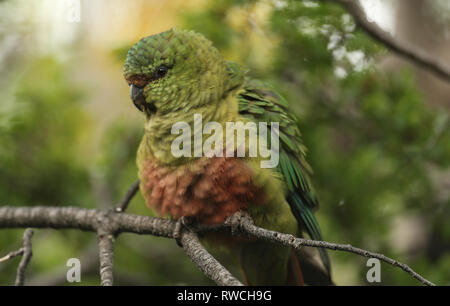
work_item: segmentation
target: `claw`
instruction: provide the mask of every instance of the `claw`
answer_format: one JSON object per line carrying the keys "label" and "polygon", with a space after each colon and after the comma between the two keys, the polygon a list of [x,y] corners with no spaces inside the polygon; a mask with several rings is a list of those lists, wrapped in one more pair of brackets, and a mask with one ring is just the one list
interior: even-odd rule
{"label": "claw", "polygon": [[181,239],[181,235],[183,228],[190,230],[191,230],[188,224],[192,222],[187,218],[189,217],[181,216],[176,222],[175,227],[173,233],[173,237],[179,247],[182,247]]}
{"label": "claw", "polygon": [[251,220],[251,218],[247,212],[245,211],[240,210],[230,216],[225,220],[225,224],[230,226],[232,235],[236,235],[238,232],[244,219],[248,219]]}

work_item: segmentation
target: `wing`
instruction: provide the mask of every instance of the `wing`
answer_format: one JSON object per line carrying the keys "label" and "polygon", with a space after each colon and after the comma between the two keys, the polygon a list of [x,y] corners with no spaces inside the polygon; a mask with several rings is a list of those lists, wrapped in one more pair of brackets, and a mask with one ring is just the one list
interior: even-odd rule
{"label": "wing", "polygon": [[[239,104],[239,113],[243,116],[255,122],[279,122],[279,134],[280,144],[279,163],[277,170],[282,176],[288,188],[287,200],[293,213],[302,229],[306,230],[310,237],[315,240],[323,240],[318,223],[314,215],[314,211],[318,208],[318,202],[314,191],[310,183],[309,175],[312,171],[305,159],[306,148],[302,142],[300,132],[296,124],[295,118],[288,113],[287,109],[288,105],[286,100],[268,85],[260,81],[254,80],[246,80],[243,90],[238,96]],[[328,256],[325,249],[319,249],[321,259],[329,274],[330,271],[330,265]]]}

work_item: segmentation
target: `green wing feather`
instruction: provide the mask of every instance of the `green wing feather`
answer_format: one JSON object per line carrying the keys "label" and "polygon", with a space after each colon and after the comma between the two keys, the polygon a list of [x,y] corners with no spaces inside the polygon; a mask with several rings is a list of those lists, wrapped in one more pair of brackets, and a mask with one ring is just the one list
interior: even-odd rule
{"label": "green wing feather", "polygon": [[[288,104],[286,100],[268,85],[260,81],[245,79],[244,90],[238,95],[239,105],[239,113],[243,116],[255,122],[279,122],[279,130],[280,148],[279,163],[277,170],[282,176],[288,188],[287,201],[290,205],[291,209],[299,224],[309,235],[313,240],[323,240],[318,223],[314,215],[314,211],[318,208],[318,202],[313,189],[310,183],[309,175],[312,171],[305,159],[306,153],[306,147],[303,145],[300,132],[296,124],[295,118],[289,114],[287,110]],[[233,79],[242,79],[243,74],[234,63],[230,63],[230,74]],[[325,249],[319,249],[320,256],[329,273],[330,271],[330,264],[328,256]]]}

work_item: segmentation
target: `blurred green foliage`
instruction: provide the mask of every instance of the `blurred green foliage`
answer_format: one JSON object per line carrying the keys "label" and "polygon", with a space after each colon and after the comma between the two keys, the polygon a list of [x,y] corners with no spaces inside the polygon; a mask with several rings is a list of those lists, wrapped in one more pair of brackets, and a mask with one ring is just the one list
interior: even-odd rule
{"label": "blurred green foliage", "polygon": [[[450,213],[448,193],[434,178],[448,168],[450,160],[450,135],[448,111],[430,108],[418,90],[410,71],[386,72],[377,67],[377,60],[387,52],[355,27],[350,17],[339,6],[305,1],[277,1],[264,24],[253,21],[253,12],[261,9],[261,1],[227,0],[209,0],[203,9],[182,13],[182,26],[206,34],[228,59],[238,61],[249,69],[249,75],[272,83],[288,100],[292,109],[298,116],[305,143],[309,149],[308,160],[315,172],[313,181],[319,195],[321,207],[317,214],[326,240],[351,244],[386,254],[406,263],[432,281],[441,284],[450,284],[450,228],[448,224]],[[24,75],[15,82],[12,106],[0,108],[0,203],[10,205],[78,205],[88,207],[105,207],[117,202],[136,178],[135,154],[142,134],[142,126],[125,118],[111,123],[102,134],[99,157],[92,161],[83,151],[83,144],[95,119],[83,106],[83,100],[88,93],[68,78],[69,64],[48,57],[35,59]],[[211,284],[193,265],[173,242],[159,238],[122,235],[116,243],[115,271],[117,284]],[[35,255],[28,273],[37,281],[65,271],[65,259],[84,255],[95,240],[94,235],[73,231],[39,230],[35,238]],[[368,284],[365,280],[366,260],[351,254],[330,252],[335,278],[338,284]],[[401,248],[393,238],[396,221],[412,218],[422,227],[425,237],[419,247]],[[382,285],[418,284],[410,276],[396,268],[382,265]],[[0,251],[4,253],[20,246],[22,230],[0,231]],[[17,261],[0,265],[0,284],[11,284]],[[137,195],[130,208],[130,213],[149,214],[141,197]],[[98,275],[95,263],[81,284],[98,284]],[[114,56],[121,59],[126,55],[128,46],[113,50]],[[243,17],[243,22],[233,19],[238,10]]]}
{"label": "blurred green foliage", "polygon": [[68,82],[64,74],[64,67],[51,58],[42,58],[35,61],[18,81],[16,85],[15,98],[5,102],[13,105],[7,114],[0,114],[0,116],[8,116],[8,120],[1,126],[0,137],[0,165],[0,202],[12,205],[40,205],[52,203],[60,205],[69,199],[73,199],[73,204],[78,202],[89,193],[88,175],[82,159],[78,157],[76,144],[82,136],[84,129],[88,128],[88,118],[81,108],[83,97],[83,91]]}

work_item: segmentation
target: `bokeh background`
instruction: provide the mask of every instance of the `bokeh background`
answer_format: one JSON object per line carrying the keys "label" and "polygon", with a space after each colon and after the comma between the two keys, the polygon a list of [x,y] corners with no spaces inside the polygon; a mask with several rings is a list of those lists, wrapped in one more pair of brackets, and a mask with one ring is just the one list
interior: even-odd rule
{"label": "bokeh background", "polygon": [[[297,115],[314,173],[313,180],[322,205],[317,214],[326,240],[350,244],[386,254],[408,264],[434,283],[450,285],[450,127],[449,123],[450,85],[393,54],[359,30],[350,16],[340,6],[319,1],[270,0],[129,0],[66,0],[2,0],[0,4],[0,205],[24,206],[47,205],[99,208],[112,207],[136,179],[135,153],[143,131],[143,119],[128,97],[128,87],[122,76],[122,65],[128,48],[140,38],[174,27],[193,29],[207,36],[228,60],[234,60],[248,67],[250,75],[271,82],[290,102],[291,110]],[[115,283],[125,285],[199,285],[213,284],[200,273],[174,241],[161,238],[123,234],[116,240]],[[364,0],[363,4],[369,18],[401,40],[405,40],[426,51],[446,64],[450,65],[450,6],[448,0]],[[75,231],[36,230],[33,239],[34,255],[27,273],[27,284],[77,285],[66,283],[66,261],[73,257],[80,258],[82,267],[82,285],[99,285],[96,238],[94,234]],[[366,282],[366,259],[350,254],[330,251],[335,282],[340,285],[373,285]],[[401,270],[382,264],[381,285],[414,285],[418,283]],[[23,230],[0,230],[0,256],[20,247]],[[0,263],[0,285],[8,285],[14,283],[15,271],[20,258]],[[129,212],[149,215],[139,194],[132,201]]]}

